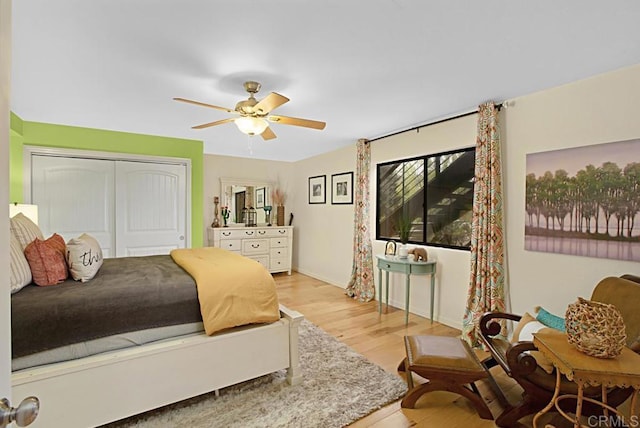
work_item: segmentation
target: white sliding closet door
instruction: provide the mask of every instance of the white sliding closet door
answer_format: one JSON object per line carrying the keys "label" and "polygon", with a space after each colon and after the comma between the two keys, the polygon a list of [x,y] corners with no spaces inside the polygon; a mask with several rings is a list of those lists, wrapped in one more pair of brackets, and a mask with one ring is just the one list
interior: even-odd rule
{"label": "white sliding closet door", "polygon": [[105,257],[114,257],[115,234],[114,217],[114,201],[115,163],[108,160],[73,158],[49,156],[32,156],[31,177],[31,201],[39,207],[39,225],[46,238],[57,232],[67,241],[84,233],[92,235],[99,241]]}
{"label": "white sliding closet door", "polygon": [[172,249],[185,247],[186,225],[186,165],[180,165],[119,161],[116,164],[116,252],[118,256],[136,256],[156,254],[168,254]]}

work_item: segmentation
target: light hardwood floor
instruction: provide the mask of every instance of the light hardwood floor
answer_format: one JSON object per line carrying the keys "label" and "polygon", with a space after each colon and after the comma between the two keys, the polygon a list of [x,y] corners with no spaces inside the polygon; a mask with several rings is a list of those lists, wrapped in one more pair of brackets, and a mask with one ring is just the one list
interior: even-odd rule
{"label": "light hardwood floor", "polygon": [[[295,272],[290,276],[284,273],[275,275],[280,302],[289,308],[299,311],[309,320],[389,372],[396,374],[397,365],[405,356],[403,336],[408,335],[434,335],[457,336],[460,331],[416,315],[410,314],[409,323],[405,327],[403,310],[390,307],[388,313],[378,314],[377,301],[361,303],[345,295],[343,289]],[[416,404],[416,409],[401,409],[399,400],[353,423],[351,427],[442,427],[453,428],[457,427],[474,428],[495,427],[494,421],[480,419],[473,408],[465,398],[449,392],[433,392],[422,396]],[[507,398],[512,402],[518,402],[521,390],[519,386],[504,374],[498,366],[492,369],[495,379],[506,391]],[[477,385],[495,418],[503,409],[485,381],[478,381]],[[531,426],[531,419],[524,418],[524,426]]]}

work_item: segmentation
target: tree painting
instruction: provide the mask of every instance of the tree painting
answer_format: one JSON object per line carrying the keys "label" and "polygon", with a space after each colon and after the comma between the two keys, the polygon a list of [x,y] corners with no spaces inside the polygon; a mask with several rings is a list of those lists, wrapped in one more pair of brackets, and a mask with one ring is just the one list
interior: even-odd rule
{"label": "tree painting", "polygon": [[525,199],[525,250],[551,252],[593,257],[640,261],[640,139],[538,153],[527,155],[526,194]]}

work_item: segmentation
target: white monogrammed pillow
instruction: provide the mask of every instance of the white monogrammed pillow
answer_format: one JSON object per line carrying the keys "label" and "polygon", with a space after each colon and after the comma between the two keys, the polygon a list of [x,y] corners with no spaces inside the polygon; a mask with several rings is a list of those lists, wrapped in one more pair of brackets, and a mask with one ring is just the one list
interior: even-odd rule
{"label": "white monogrammed pillow", "polygon": [[103,261],[103,256],[101,248],[97,240],[93,237],[87,234],[83,234],[76,238],[72,239],[67,242],[67,251],[66,258],[70,273],[74,280],[84,282],[88,281],[94,277],[102,265]]}

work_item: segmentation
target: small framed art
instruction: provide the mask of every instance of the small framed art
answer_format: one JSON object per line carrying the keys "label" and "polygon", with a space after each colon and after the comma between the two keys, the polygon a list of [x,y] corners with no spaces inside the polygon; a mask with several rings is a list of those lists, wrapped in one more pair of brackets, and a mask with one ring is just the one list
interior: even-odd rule
{"label": "small framed art", "polygon": [[333,174],[331,177],[331,204],[353,204],[353,172],[345,172],[347,173]]}
{"label": "small framed art", "polygon": [[309,204],[326,204],[326,175],[319,176],[309,177]]}
{"label": "small framed art", "polygon": [[256,203],[255,208],[263,208],[265,205],[265,198],[266,196],[264,187],[256,189]]}
{"label": "small framed art", "polygon": [[396,253],[396,242],[394,241],[387,241],[386,245],[385,246],[385,255],[395,255]]}

